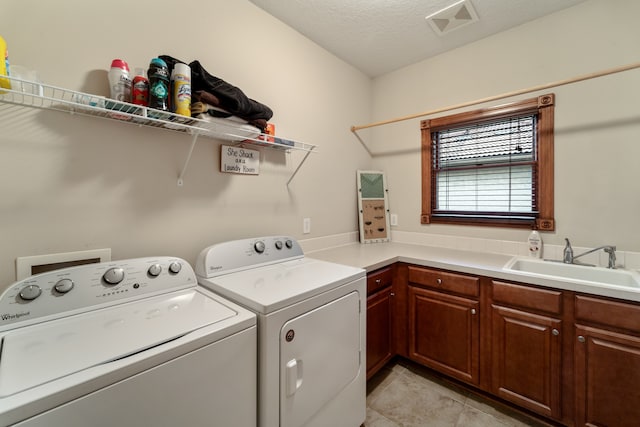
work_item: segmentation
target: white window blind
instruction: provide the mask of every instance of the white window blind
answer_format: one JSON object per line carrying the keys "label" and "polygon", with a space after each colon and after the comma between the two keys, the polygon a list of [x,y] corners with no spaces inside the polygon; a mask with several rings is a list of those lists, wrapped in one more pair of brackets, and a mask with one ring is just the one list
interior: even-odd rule
{"label": "white window blind", "polygon": [[536,144],[536,115],[534,114],[440,130],[433,133],[433,176],[434,215],[473,217],[497,217],[529,219],[536,213],[537,207],[535,196]]}

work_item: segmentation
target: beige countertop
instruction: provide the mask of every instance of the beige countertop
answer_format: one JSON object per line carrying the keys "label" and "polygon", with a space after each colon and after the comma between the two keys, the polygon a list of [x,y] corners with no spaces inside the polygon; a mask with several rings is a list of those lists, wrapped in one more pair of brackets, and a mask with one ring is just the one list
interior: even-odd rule
{"label": "beige countertop", "polygon": [[363,244],[357,243],[326,249],[307,252],[306,256],[314,258],[362,268],[369,272],[373,271],[396,262],[401,262],[483,276],[567,290],[640,302],[640,288],[636,288],[595,283],[591,284],[578,283],[568,280],[559,280],[553,277],[506,270],[502,268],[514,257],[507,255],[468,251],[403,243],[387,242],[383,243]]}

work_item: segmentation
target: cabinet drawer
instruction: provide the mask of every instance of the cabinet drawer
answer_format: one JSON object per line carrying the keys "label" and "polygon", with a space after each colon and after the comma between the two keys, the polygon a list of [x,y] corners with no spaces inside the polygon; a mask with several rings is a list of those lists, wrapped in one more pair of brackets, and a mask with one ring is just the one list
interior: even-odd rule
{"label": "cabinet drawer", "polygon": [[371,295],[381,289],[392,284],[393,276],[393,271],[392,267],[387,267],[375,271],[367,275],[367,295]]}
{"label": "cabinet drawer", "polygon": [[579,295],[575,296],[575,316],[577,321],[585,321],[598,323],[604,325],[626,329],[640,334],[640,305],[636,305],[632,304]]}
{"label": "cabinet drawer", "polygon": [[549,313],[560,314],[562,310],[562,292],[537,288],[498,281],[492,281],[493,292],[492,301],[496,303],[524,308],[537,310]]}
{"label": "cabinet drawer", "polygon": [[408,276],[408,282],[462,295],[475,297],[479,297],[479,278],[454,273],[422,268],[413,267],[409,267]]}

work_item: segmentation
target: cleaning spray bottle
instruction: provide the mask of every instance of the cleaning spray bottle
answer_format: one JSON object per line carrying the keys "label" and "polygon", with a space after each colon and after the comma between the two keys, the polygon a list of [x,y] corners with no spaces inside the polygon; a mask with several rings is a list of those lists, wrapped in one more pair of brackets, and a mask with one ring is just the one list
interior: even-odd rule
{"label": "cleaning spray bottle", "polygon": [[528,253],[530,257],[540,258],[542,253],[542,247],[543,243],[540,234],[538,233],[536,225],[534,224],[533,228],[527,239],[528,247]]}
{"label": "cleaning spray bottle", "polygon": [[191,117],[191,68],[186,64],[178,62],[175,65],[171,73],[170,81],[171,83],[171,108],[174,113],[185,116]]}

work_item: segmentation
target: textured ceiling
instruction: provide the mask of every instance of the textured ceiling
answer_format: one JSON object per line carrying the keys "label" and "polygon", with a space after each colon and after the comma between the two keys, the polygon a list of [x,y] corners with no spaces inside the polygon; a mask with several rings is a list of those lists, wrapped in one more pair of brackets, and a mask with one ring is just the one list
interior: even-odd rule
{"label": "textured ceiling", "polygon": [[378,76],[535,19],[579,3],[585,0],[467,0],[478,15],[478,20],[441,35],[424,18],[458,2],[460,0],[250,0],[251,2],[350,64],[372,77]]}

